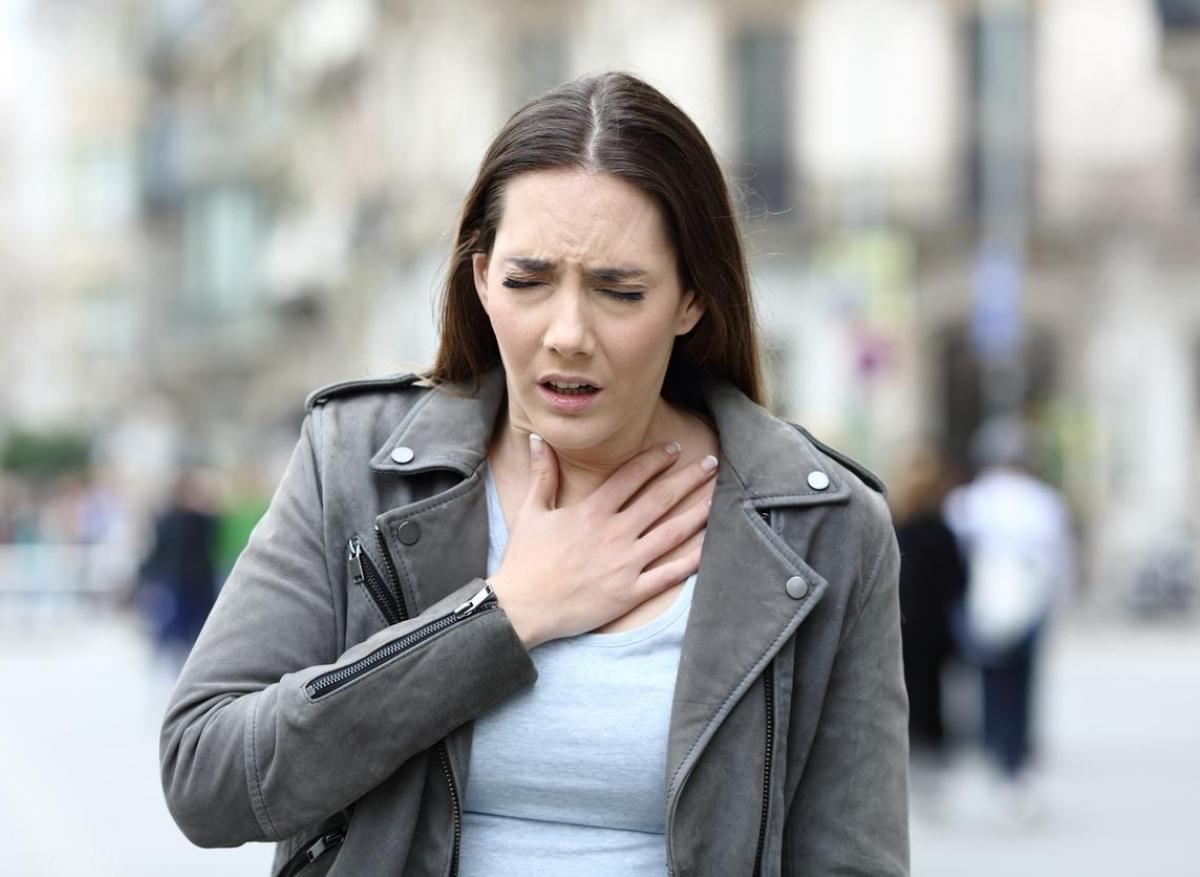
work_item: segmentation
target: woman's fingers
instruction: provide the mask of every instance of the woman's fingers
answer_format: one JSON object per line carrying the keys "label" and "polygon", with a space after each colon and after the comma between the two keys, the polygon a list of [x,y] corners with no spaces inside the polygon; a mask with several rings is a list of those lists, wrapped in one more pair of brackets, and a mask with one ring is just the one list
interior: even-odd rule
{"label": "woman's fingers", "polygon": [[530,476],[524,500],[525,503],[533,503],[538,509],[551,510],[555,507],[558,484],[558,469],[557,460],[552,449],[541,437],[534,433],[529,434],[530,451]]}
{"label": "woman's fingers", "polygon": [[698,571],[701,557],[701,545],[704,533],[700,531],[695,534],[682,546],[684,550],[671,560],[660,563],[652,568],[644,571],[638,578],[635,584],[634,598],[639,603],[649,599],[667,588],[686,580],[690,576]]}
{"label": "woman's fingers", "polygon": [[700,496],[684,509],[678,513],[665,518],[649,530],[636,541],[635,548],[646,569],[650,568],[664,558],[669,561],[675,556],[671,552],[685,549],[706,525],[708,520],[710,491],[703,491]]}
{"label": "woman's fingers", "polygon": [[645,534],[654,525],[683,502],[695,491],[713,478],[717,465],[716,457],[709,455],[700,460],[692,462],[678,471],[661,477],[647,488],[643,494],[637,497],[621,515],[638,536]]}
{"label": "woman's fingers", "polygon": [[605,516],[617,513],[640,490],[652,479],[675,463],[682,448],[677,441],[651,448],[640,453],[617,470],[598,488],[590,499]]}

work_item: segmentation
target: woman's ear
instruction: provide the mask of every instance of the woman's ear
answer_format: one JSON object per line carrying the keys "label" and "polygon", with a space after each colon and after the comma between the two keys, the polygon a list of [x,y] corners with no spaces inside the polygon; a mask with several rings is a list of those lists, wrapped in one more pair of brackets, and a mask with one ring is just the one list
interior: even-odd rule
{"label": "woman's ear", "polygon": [[693,329],[703,316],[706,310],[705,305],[694,290],[688,290],[682,298],[678,316],[676,335],[685,335]]}
{"label": "woman's ear", "polygon": [[488,253],[477,252],[471,255],[475,289],[485,310],[487,309],[487,285]]}

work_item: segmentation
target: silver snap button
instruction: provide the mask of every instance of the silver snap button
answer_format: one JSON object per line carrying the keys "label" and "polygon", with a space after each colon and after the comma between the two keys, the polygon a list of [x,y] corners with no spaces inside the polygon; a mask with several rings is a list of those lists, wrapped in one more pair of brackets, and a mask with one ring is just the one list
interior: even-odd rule
{"label": "silver snap button", "polygon": [[807,596],[810,590],[809,584],[803,577],[797,576],[790,577],[786,584],[786,590],[789,596],[795,599],[802,599]]}
{"label": "silver snap button", "polygon": [[413,545],[420,539],[420,527],[418,523],[414,521],[406,521],[399,526],[397,533],[398,538],[401,543],[405,545]]}
{"label": "silver snap button", "polygon": [[809,473],[807,477],[807,482],[810,487],[815,490],[822,491],[828,488],[830,484],[830,479],[824,472],[816,470]]}
{"label": "silver snap button", "polygon": [[412,449],[404,446],[399,446],[391,452],[391,458],[398,463],[406,463],[411,461],[414,457],[414,453]]}

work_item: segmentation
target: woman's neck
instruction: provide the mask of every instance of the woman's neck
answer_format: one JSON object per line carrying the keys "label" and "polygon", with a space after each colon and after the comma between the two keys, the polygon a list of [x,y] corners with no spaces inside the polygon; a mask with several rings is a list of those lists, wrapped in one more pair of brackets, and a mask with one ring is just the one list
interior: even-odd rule
{"label": "woman's neck", "polygon": [[[558,490],[556,507],[569,506],[588,496],[604,483],[612,473],[645,449],[674,440],[680,441],[685,446],[680,461],[694,459],[706,452],[689,446],[688,438],[695,435],[702,422],[692,413],[676,407],[660,397],[648,416],[639,423],[633,423],[603,446],[581,449],[554,448],[558,466]],[[505,406],[487,454],[494,470],[499,469],[523,489],[528,483],[530,470],[529,447],[529,428],[513,422],[525,420]]]}

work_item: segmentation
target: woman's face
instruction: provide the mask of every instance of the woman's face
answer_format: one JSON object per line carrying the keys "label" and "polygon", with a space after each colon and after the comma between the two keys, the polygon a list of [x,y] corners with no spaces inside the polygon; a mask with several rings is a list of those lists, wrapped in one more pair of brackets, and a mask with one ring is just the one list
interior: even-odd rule
{"label": "woman's face", "polygon": [[[580,450],[600,446],[630,428],[646,430],[658,403],[674,339],[692,329],[704,313],[692,291],[681,291],[674,252],[666,236],[662,215],[654,201],[631,184],[610,175],[558,170],[529,172],[513,178],[505,187],[502,217],[490,255],[475,254],[473,262],[476,290],[492,324],[507,377],[510,418],[515,426],[539,433],[559,450]],[[600,388],[588,398],[556,396],[544,383],[553,372]]]}

